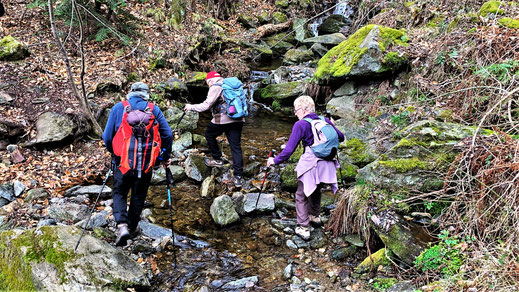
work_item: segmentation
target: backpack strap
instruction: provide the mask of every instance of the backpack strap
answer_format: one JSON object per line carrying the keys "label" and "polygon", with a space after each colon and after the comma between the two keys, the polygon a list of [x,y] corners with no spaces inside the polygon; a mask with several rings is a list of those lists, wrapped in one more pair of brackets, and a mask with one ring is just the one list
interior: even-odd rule
{"label": "backpack strap", "polygon": [[126,113],[130,112],[131,110],[131,106],[128,101],[129,100],[125,100],[121,102],[123,103],[122,104]]}

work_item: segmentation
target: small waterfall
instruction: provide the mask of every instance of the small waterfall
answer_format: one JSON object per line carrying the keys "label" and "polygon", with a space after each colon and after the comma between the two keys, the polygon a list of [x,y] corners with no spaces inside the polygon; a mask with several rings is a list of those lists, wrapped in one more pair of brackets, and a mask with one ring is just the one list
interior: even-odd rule
{"label": "small waterfall", "polygon": [[262,80],[268,77],[269,76],[269,72],[261,71],[256,71],[252,70],[250,74],[250,80],[254,82]]}

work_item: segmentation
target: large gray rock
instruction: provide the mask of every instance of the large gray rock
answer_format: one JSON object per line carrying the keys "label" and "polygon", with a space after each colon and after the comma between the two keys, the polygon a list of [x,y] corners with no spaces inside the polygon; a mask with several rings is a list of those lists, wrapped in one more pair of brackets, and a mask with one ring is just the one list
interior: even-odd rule
{"label": "large gray rock", "polygon": [[335,91],[334,92],[334,96],[348,96],[356,94],[358,91],[353,81],[346,81],[342,86]]}
{"label": "large gray rock", "polygon": [[36,123],[37,134],[34,140],[34,144],[40,144],[58,142],[62,141],[68,138],[73,136],[76,126],[72,120],[68,116],[57,113],[51,112],[46,112],[39,116],[38,120]]}
{"label": "large gray rock", "polygon": [[292,106],[295,99],[301,95],[302,95],[305,89],[305,83],[300,81],[293,81],[295,82],[290,82],[278,84],[271,84],[257,91],[260,95],[261,100],[264,100],[269,102],[278,101],[282,105],[288,106]]}
{"label": "large gray rock", "polygon": [[0,61],[14,61],[23,60],[31,54],[26,47],[16,40],[9,34],[0,40]]}
{"label": "large gray rock", "polygon": [[13,186],[14,194],[17,198],[18,197],[25,191],[26,187],[22,182],[16,180],[13,182]]}
{"label": "large gray rock", "polygon": [[101,192],[100,198],[109,198],[111,197],[112,189],[105,185],[103,188],[103,185],[90,185],[88,186],[75,186],[65,191],[64,196],[66,197],[70,197],[84,195],[93,197],[97,197]]}
{"label": "large gray rock", "polygon": [[149,287],[150,283],[144,270],[134,261],[120,250],[115,248],[103,241],[95,238],[87,234],[83,236],[80,244],[76,252],[74,249],[81,233],[81,229],[71,226],[45,226],[35,230],[16,230],[0,233],[0,242],[3,247],[0,256],[0,262],[9,261],[11,272],[16,273],[17,277],[6,279],[8,287],[16,287],[21,290],[56,291],[64,291],[125,290],[129,288]]}
{"label": "large gray rock", "polygon": [[360,112],[355,108],[355,96],[342,96],[336,97],[331,99],[326,106],[326,110],[331,114],[335,116],[349,120],[356,120],[360,116]]}
{"label": "large gray rock", "polygon": [[275,210],[274,194],[266,194],[262,193],[258,200],[259,193],[248,193],[239,195],[235,198],[233,198],[236,206],[236,211],[241,215],[246,215],[252,212],[269,212]]}
{"label": "large gray rock", "polygon": [[142,220],[138,223],[142,230],[142,233],[146,236],[156,240],[159,240],[167,236],[169,237],[173,236],[170,228],[165,228],[151,223],[144,220]]}
{"label": "large gray rock", "polygon": [[235,222],[239,220],[240,218],[238,214],[235,209],[234,204],[231,198],[225,194],[214,199],[213,203],[211,205],[210,209],[210,213],[215,223],[221,226],[228,225]]}
{"label": "large gray rock", "polygon": [[190,178],[195,180],[199,182],[201,182],[207,177],[210,175],[211,171],[207,166],[204,161],[204,157],[196,155],[188,155],[190,156],[186,159],[184,163],[186,175]]}
{"label": "large gray rock", "polygon": [[295,36],[294,39],[298,41],[299,42],[301,42],[309,36],[309,32],[306,24],[307,20],[302,18],[295,18],[293,21],[293,28]]}
{"label": "large gray rock", "polygon": [[314,56],[313,52],[311,50],[298,48],[296,49],[291,49],[286,52],[283,59],[283,64],[288,65],[297,65],[302,63],[308,61],[312,60]]}
{"label": "large gray rock", "polygon": [[8,93],[4,91],[0,91],[0,105],[5,105],[10,103],[14,100],[12,96]]}
{"label": "large gray rock", "polygon": [[[184,116],[182,120],[178,126],[177,130],[187,131],[196,129],[199,118],[199,112],[188,111]],[[164,115],[170,126],[173,131],[184,112],[184,111],[176,107],[172,107],[164,111]]]}
{"label": "large gray rock", "polygon": [[[170,165],[169,168],[172,174],[173,178],[175,182],[178,182],[185,179],[186,178],[186,174],[184,168],[178,165]],[[152,184],[162,184],[166,182],[166,173],[164,168],[160,167],[159,169],[153,171],[153,173],[151,181]]]}
{"label": "large gray rock", "polygon": [[[455,158],[458,152],[456,144],[465,138],[471,136],[475,133],[476,127],[470,127],[458,124],[440,122],[432,120],[425,120],[414,123],[401,131],[397,134],[401,139],[393,141],[393,145],[384,155],[361,169],[357,178],[362,179],[369,184],[385,190],[403,192],[411,190],[418,190],[424,192],[434,191],[442,188],[444,177],[451,163]],[[480,130],[480,135],[490,135],[494,132],[487,130]]]}
{"label": "large gray rock", "polygon": [[0,186],[0,198],[2,198],[10,202],[11,201],[12,201],[16,198],[14,192],[14,187],[12,183],[6,183],[1,185]]}
{"label": "large gray rock", "polygon": [[54,219],[59,222],[71,222],[76,223],[82,220],[87,218],[89,213],[89,209],[86,205],[82,205],[71,203],[62,203],[58,204],[54,204],[48,208],[48,213],[49,217]]}
{"label": "large gray rock", "polygon": [[178,139],[173,142],[172,149],[172,153],[177,157],[181,156],[183,151],[190,147],[193,143],[193,136],[190,132],[186,132],[181,135]]}
{"label": "large gray rock", "polygon": [[93,214],[88,222],[88,225],[85,226],[86,222],[88,218],[77,223],[75,225],[81,228],[85,228],[89,230],[91,230],[95,228],[103,227],[107,226],[109,222],[107,218],[110,215],[105,211],[101,211],[101,212]]}
{"label": "large gray rock", "polygon": [[336,45],[346,40],[346,37],[341,33],[334,33],[332,34],[322,35],[305,39],[303,42],[305,44],[309,44],[318,43],[324,45]]}

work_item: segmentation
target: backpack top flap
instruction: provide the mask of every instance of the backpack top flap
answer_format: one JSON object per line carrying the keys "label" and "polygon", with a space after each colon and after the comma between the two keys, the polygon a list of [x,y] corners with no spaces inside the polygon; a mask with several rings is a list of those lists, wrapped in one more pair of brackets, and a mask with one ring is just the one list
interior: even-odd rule
{"label": "backpack top flap", "polygon": [[339,144],[338,135],[334,128],[324,120],[324,118],[320,116],[319,119],[312,120],[308,118],[303,119],[311,124],[312,131],[314,138],[314,143],[310,146],[315,156],[329,160],[333,159],[338,149]]}

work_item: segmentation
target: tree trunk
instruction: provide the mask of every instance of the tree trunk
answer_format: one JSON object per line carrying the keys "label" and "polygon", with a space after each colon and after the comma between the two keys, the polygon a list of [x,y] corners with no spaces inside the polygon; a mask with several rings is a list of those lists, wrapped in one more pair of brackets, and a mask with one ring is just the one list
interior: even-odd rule
{"label": "tree trunk", "polygon": [[[81,95],[78,91],[73,79],[70,63],[67,52],[64,47],[57,33],[54,20],[54,15],[53,0],[48,0],[49,14],[49,18],[52,32],[54,36],[63,60],[66,66],[69,84],[74,94],[80,103],[84,114],[85,114],[92,123],[94,132],[96,136],[100,137],[103,131],[99,124],[95,118],[88,104],[87,98],[85,94]],[[84,67],[82,70],[84,71]]]}

